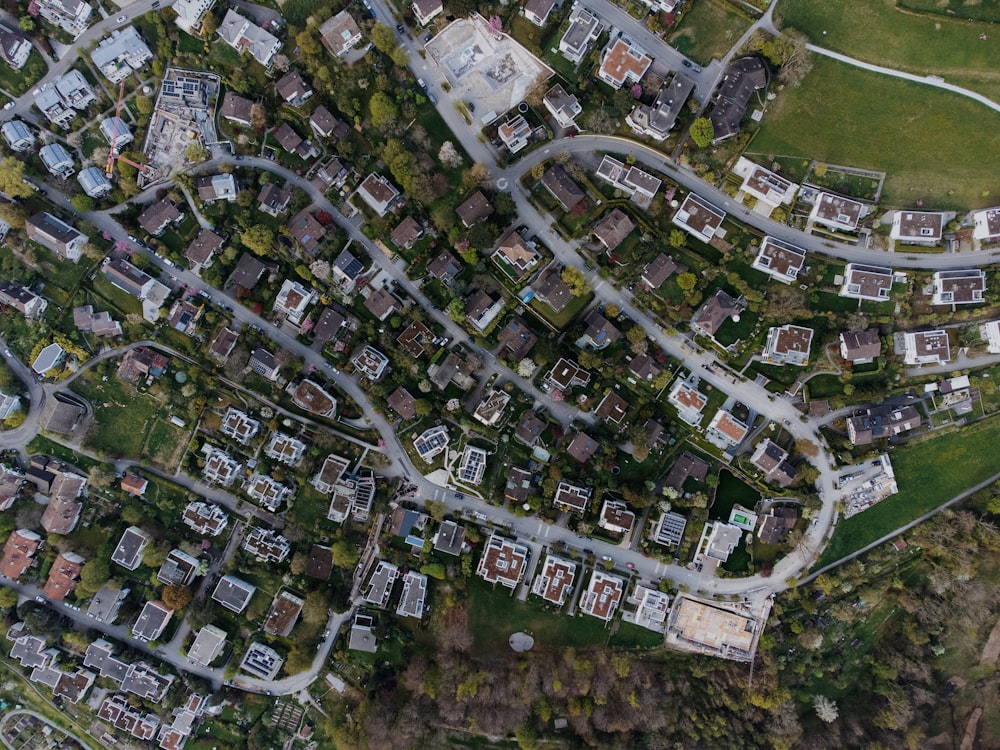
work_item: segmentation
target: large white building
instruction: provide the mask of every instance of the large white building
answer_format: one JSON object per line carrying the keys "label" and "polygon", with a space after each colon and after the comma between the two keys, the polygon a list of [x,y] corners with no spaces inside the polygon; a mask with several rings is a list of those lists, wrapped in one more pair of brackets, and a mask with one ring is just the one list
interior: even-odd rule
{"label": "large white building", "polygon": [[281,45],[280,41],[271,34],[234,11],[229,9],[218,29],[218,33],[222,40],[240,52],[248,51],[253,58],[266,67],[270,66]]}
{"label": "large white building", "polygon": [[86,30],[89,19],[93,12],[92,6],[82,0],[35,0],[40,15],[47,21],[72,34],[76,37]]}
{"label": "large white building", "polygon": [[91,59],[97,68],[112,82],[118,83],[133,72],[138,70],[154,56],[135,28],[130,26],[112,31],[111,36],[104,39],[90,54]]}

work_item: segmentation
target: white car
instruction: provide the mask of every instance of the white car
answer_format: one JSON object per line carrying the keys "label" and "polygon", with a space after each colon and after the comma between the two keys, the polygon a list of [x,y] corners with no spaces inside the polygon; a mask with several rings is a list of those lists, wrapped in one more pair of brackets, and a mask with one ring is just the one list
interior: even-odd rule
{"label": "white car", "polygon": [[127,16],[125,15],[121,15],[116,19],[116,23],[123,23],[127,20]]}
{"label": "white car", "polygon": [[16,104],[16,102],[12,100],[12,101],[7,102],[3,107],[4,110],[9,110],[13,108]]}

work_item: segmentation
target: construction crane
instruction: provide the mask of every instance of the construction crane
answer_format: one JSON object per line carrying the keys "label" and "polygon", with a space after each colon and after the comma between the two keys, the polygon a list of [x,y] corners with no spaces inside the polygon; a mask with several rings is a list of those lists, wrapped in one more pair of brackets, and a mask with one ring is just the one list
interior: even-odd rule
{"label": "construction crane", "polygon": [[113,175],[114,165],[116,159],[124,162],[137,169],[140,174],[148,177],[152,170],[148,165],[140,164],[131,160],[124,156],[117,153],[116,145],[119,133],[120,117],[123,101],[125,83],[125,79],[121,80],[119,94],[116,106],[114,121],[114,128],[111,138],[108,158],[106,166],[106,177],[110,179]]}

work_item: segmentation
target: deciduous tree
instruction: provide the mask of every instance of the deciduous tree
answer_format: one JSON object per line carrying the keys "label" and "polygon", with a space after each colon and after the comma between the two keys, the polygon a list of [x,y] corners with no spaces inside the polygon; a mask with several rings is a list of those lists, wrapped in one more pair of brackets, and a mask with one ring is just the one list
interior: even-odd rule
{"label": "deciduous tree", "polygon": [[714,127],[708,118],[702,117],[696,119],[692,124],[690,130],[691,138],[698,147],[704,148],[710,145],[714,138]]}

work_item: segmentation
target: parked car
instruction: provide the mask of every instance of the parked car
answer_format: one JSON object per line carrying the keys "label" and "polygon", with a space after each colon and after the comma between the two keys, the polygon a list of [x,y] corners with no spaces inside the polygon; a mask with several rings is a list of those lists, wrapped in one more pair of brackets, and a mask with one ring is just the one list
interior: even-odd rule
{"label": "parked car", "polygon": [[437,98],[436,97],[433,93],[428,93],[427,95],[429,100],[431,104],[436,106],[438,102]]}
{"label": "parked car", "polygon": [[405,34],[405,27],[401,24],[397,24],[396,28],[398,33],[401,34]]}

